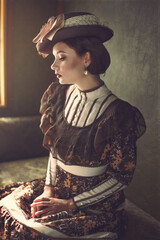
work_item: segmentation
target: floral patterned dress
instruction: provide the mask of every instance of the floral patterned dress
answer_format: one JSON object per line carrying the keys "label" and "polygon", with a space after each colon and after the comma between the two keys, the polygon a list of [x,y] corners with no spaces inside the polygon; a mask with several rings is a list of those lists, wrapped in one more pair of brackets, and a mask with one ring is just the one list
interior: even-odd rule
{"label": "floral patterned dress", "polygon": [[[100,115],[96,114],[96,119],[85,126],[77,125],[68,122],[65,114],[66,100],[66,94],[70,86],[56,83],[52,83],[42,97],[40,110],[42,117],[40,126],[44,135],[43,145],[50,151],[50,161],[56,161],[56,172],[54,176],[54,182],[44,179],[37,179],[29,182],[13,184],[0,189],[0,239],[35,239],[39,240],[62,239],[84,239],[89,238],[95,239],[99,238],[112,239],[116,239],[123,234],[126,223],[124,211],[124,204],[125,198],[123,190],[131,182],[136,164],[136,141],[145,131],[145,123],[142,115],[138,109],[110,94],[105,98],[106,106]],[[43,192],[44,185],[50,185],[54,186],[54,197],[64,199],[68,199],[72,198],[77,208],[73,213],[64,211],[44,217],[32,219],[30,205],[34,199]],[[67,101],[69,102],[69,96]],[[91,108],[93,109],[93,103]]]}

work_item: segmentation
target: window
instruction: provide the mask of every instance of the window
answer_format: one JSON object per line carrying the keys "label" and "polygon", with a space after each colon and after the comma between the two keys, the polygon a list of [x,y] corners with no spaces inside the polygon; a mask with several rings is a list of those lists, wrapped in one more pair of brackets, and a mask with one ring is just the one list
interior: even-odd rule
{"label": "window", "polygon": [[5,65],[5,51],[6,35],[5,30],[6,30],[5,26],[6,20],[6,1],[4,0],[0,0],[0,21],[1,19],[0,24],[0,106],[2,107],[6,106],[6,86]]}
{"label": "window", "polygon": [[7,113],[11,106],[10,100],[11,98],[11,77],[12,73],[11,64],[6,64],[9,62],[11,63],[11,56],[12,36],[11,31],[12,25],[11,26],[12,21],[12,1],[2,0],[0,0],[0,113]]}

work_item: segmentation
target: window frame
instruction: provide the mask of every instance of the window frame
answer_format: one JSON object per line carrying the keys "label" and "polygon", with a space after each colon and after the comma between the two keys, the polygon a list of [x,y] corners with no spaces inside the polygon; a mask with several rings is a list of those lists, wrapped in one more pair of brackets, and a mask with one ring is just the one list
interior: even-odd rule
{"label": "window frame", "polygon": [[4,29],[1,29],[3,35],[2,52],[1,51],[2,72],[0,73],[3,78],[3,83],[4,92],[3,102],[4,103],[0,104],[0,117],[3,116],[11,111],[12,107],[11,101],[12,97],[11,95],[12,91],[11,81],[12,71],[12,30],[11,32],[12,26],[12,0],[0,0],[1,8],[1,27]]}

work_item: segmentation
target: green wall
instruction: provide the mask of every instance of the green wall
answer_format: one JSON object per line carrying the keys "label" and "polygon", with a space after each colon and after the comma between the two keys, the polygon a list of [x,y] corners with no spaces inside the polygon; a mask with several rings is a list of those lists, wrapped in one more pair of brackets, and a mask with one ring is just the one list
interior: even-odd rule
{"label": "green wall", "polygon": [[118,96],[123,99],[138,107],[143,114],[145,118],[147,126],[147,130],[144,136],[137,142],[138,150],[138,158],[136,171],[132,182],[126,191],[126,194],[129,199],[156,218],[160,220],[160,162],[160,154],[159,150],[160,138],[159,128],[160,124],[160,102],[158,98],[158,75],[159,71],[158,66],[158,59],[159,55],[158,48],[158,25],[160,21],[160,16],[158,15],[159,7],[159,1],[135,0],[65,0],[65,9],[67,12],[72,11],[87,11],[95,14],[106,24],[114,30],[114,36],[111,41],[105,44],[111,56],[111,65],[105,76],[101,76],[111,90]]}

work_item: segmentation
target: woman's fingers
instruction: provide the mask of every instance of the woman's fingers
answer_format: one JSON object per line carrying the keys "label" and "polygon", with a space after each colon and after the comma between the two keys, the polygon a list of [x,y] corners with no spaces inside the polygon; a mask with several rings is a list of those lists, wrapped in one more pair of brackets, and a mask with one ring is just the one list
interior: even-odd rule
{"label": "woman's fingers", "polygon": [[68,209],[67,200],[62,199],[52,198],[40,197],[42,198],[39,198],[35,199],[31,205],[31,208],[33,208],[32,213],[32,217],[40,217],[45,216],[50,214],[54,214],[60,212],[69,210]]}
{"label": "woman's fingers", "polygon": [[44,209],[36,212],[35,215],[36,217],[40,217],[45,216],[51,214],[55,213],[54,212],[52,208],[53,207],[48,207]]}
{"label": "woman's fingers", "polygon": [[[50,199],[42,198],[38,198],[40,199],[35,199],[33,203],[29,206],[31,206],[31,214],[33,218],[37,215],[34,214],[39,211],[39,209],[40,211],[42,207],[47,205],[48,203],[48,200]],[[45,199],[47,202],[44,202],[42,205],[42,200]]]}
{"label": "woman's fingers", "polygon": [[39,210],[41,210],[37,208],[39,207],[35,206],[31,206],[31,216],[34,217],[35,217],[35,213]]}
{"label": "woman's fingers", "polygon": [[52,210],[50,211],[49,211],[45,213],[40,215],[40,217],[48,216],[49,215],[55,214],[56,213]]}
{"label": "woman's fingers", "polygon": [[[46,198],[41,198],[39,199],[35,199],[35,200],[31,205],[31,214],[34,219],[34,217],[38,217],[42,214],[48,213],[46,212],[50,210],[47,210],[49,205],[51,204],[50,199]],[[53,203],[52,204],[53,206]]]}
{"label": "woman's fingers", "polygon": [[37,213],[37,208],[33,207],[31,207],[31,215],[34,219],[35,215],[36,211]]}
{"label": "woman's fingers", "polygon": [[[33,202],[31,205],[31,207],[36,208],[42,207],[50,205],[50,201],[39,201],[41,202],[37,201],[39,202]],[[53,204],[53,203],[52,202],[52,204]]]}
{"label": "woman's fingers", "polygon": [[50,199],[49,198],[41,197],[42,198],[37,198],[32,202],[34,203],[42,201],[50,201]]}

